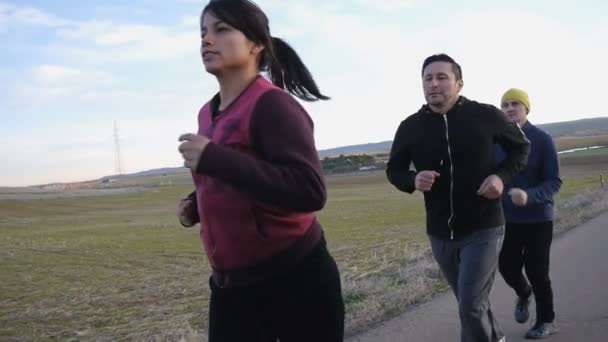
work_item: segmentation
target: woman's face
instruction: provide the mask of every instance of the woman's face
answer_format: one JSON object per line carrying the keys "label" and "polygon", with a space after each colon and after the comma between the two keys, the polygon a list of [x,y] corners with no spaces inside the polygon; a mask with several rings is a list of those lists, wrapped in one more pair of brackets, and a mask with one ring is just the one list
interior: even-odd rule
{"label": "woman's face", "polygon": [[207,72],[216,75],[249,67],[252,63],[257,65],[257,57],[263,48],[251,41],[240,31],[222,21],[216,17],[211,12],[207,12],[203,18],[201,26],[201,55],[203,63]]}

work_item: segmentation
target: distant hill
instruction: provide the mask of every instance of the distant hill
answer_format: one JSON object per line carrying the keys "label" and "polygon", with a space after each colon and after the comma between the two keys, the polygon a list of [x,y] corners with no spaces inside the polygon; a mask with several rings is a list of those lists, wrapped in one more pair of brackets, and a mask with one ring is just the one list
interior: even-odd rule
{"label": "distant hill", "polygon": [[[576,136],[608,135],[608,117],[584,119],[573,121],[561,122],[537,125],[551,134],[553,137]],[[342,155],[364,154],[389,153],[393,141],[382,141],[382,142],[353,145],[322,150],[318,151],[320,158],[329,157],[336,157]],[[188,171],[183,167],[175,167],[173,168],[165,168],[155,169],[124,175],[116,175],[104,177],[101,179],[120,179],[134,177],[155,176],[182,173]]]}
{"label": "distant hill", "polygon": [[385,152],[389,151],[391,147],[392,141],[383,141],[383,142],[354,145],[334,148],[323,150],[318,151],[320,158],[328,156],[334,156],[354,154],[375,153]]}
{"label": "distant hill", "polygon": [[579,120],[544,124],[537,125],[552,135],[554,138],[566,136],[583,136],[606,135],[608,134],[608,117],[603,117],[599,118],[583,119]]}
{"label": "distant hill", "polygon": [[167,175],[180,173],[184,173],[188,170],[184,167],[175,167],[171,168],[165,168],[153,169],[130,174],[116,175],[106,176],[101,179],[125,179],[139,177],[154,176]]}

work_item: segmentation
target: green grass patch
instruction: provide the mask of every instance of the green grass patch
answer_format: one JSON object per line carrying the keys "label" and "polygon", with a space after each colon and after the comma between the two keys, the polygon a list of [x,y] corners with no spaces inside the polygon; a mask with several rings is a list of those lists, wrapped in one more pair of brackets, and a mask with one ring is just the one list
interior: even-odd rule
{"label": "green grass patch", "polygon": [[608,146],[608,135],[600,135],[598,136],[592,136],[570,137],[560,137],[555,140],[558,150],[559,151],[568,150],[578,148],[588,147],[593,146]]}
{"label": "green grass patch", "polygon": [[567,153],[560,155],[561,158],[576,158],[585,157],[604,156],[608,155],[608,147],[601,147],[603,148],[598,148],[578,151]]}

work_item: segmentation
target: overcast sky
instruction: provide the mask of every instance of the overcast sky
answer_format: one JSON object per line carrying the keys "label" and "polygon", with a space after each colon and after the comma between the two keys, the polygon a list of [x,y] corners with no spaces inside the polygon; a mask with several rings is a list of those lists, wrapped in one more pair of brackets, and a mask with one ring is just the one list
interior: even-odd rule
{"label": "overcast sky", "polygon": [[[545,123],[608,115],[601,103],[605,97],[608,73],[608,1],[598,0],[531,1],[527,0],[491,1],[389,0],[258,0],[270,19],[272,34],[285,39],[296,49],[315,77],[322,91],[332,97],[331,101],[305,105],[315,122],[316,143],[319,149],[392,139],[399,122],[423,105],[420,69],[423,59],[433,53],[446,52],[462,64],[464,77],[463,96],[497,105],[501,95],[509,87],[521,87],[529,92],[532,105],[530,120],[534,123]],[[182,133],[196,131],[196,116],[199,109],[217,90],[216,79],[205,73],[200,61],[198,16],[207,1],[179,0],[82,1],[46,0],[0,1],[0,186],[13,186],[92,179],[115,173],[113,123],[118,122],[124,170],[131,173],[152,168],[179,166],[182,162],[177,150],[177,137]]]}

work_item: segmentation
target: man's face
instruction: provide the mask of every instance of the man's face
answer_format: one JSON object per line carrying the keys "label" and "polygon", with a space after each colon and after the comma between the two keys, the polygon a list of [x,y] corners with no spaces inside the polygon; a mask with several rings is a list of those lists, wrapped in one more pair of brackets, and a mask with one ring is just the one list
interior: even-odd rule
{"label": "man's face", "polygon": [[507,100],[501,103],[501,108],[503,112],[507,115],[512,122],[517,123],[521,126],[526,123],[527,117],[527,110],[525,106],[520,102],[516,100]]}
{"label": "man's face", "polygon": [[453,71],[452,64],[448,62],[440,62],[442,61],[430,63],[424,70],[423,75],[423,88],[426,101],[429,105],[437,107],[442,107],[452,101],[456,101],[462,88],[463,84],[462,80],[456,80],[456,77]]}

